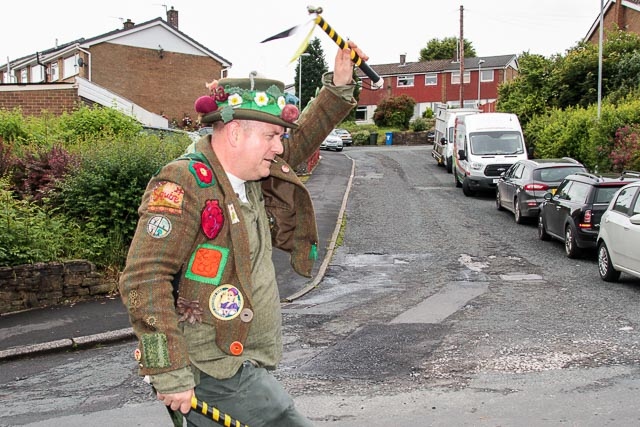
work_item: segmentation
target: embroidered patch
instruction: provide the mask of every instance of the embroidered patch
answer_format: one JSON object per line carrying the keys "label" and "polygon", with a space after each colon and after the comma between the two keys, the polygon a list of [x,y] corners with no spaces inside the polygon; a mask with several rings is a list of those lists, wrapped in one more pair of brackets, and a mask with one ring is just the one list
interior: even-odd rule
{"label": "embroidered patch", "polygon": [[239,218],[235,210],[235,208],[233,204],[228,204],[228,209],[232,224],[235,224],[239,222]]}
{"label": "embroidered patch", "polygon": [[228,259],[229,249],[218,246],[204,243],[198,246],[192,255],[184,277],[197,281],[209,284],[219,285]]}
{"label": "embroidered patch", "polygon": [[151,334],[144,334],[141,336],[142,352],[142,363],[145,368],[165,368],[170,366],[170,361],[166,335],[162,333],[155,333]]}
{"label": "embroidered patch", "polygon": [[153,189],[148,206],[148,210],[151,212],[164,212],[176,214],[181,214],[184,195],[184,189],[180,186],[172,182],[166,181],[162,181]]}
{"label": "embroidered patch", "polygon": [[203,188],[212,186],[216,183],[213,178],[213,174],[210,168],[204,163],[200,161],[191,160],[189,164],[189,169],[195,177],[198,185]]}
{"label": "embroidered patch", "polygon": [[201,215],[201,224],[204,234],[210,239],[214,239],[219,233],[224,223],[224,218],[222,209],[220,207],[218,200],[207,200]]}
{"label": "embroidered patch", "polygon": [[238,288],[232,285],[227,284],[218,287],[211,295],[209,301],[209,308],[213,316],[221,320],[232,320],[240,314],[244,305],[244,299]]}
{"label": "embroidered patch", "polygon": [[134,289],[129,292],[128,299],[128,303],[130,308],[139,308],[141,303],[139,296],[138,291]]}
{"label": "embroidered patch", "polygon": [[159,239],[166,237],[170,234],[172,227],[171,221],[166,217],[161,215],[157,215],[150,218],[147,224],[147,232],[151,237]]}

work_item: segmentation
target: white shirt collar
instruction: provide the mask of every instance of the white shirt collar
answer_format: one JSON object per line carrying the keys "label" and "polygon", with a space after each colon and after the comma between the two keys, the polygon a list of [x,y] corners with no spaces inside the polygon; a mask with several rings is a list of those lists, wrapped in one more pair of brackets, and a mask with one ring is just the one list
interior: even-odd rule
{"label": "white shirt collar", "polygon": [[246,194],[245,181],[237,177],[230,173],[226,173],[234,191],[242,202],[247,203],[248,201]]}

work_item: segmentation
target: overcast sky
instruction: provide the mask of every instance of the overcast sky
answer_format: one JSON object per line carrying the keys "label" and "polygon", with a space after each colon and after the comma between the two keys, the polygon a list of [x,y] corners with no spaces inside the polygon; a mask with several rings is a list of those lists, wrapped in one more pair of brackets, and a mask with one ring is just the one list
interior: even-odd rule
{"label": "overcast sky", "polygon": [[[301,41],[302,34],[292,38],[261,44],[262,40],[293,26],[306,24],[312,18],[307,12],[307,4],[323,7],[322,16],[341,37],[355,40],[369,56],[371,65],[399,62],[400,54],[406,54],[409,62],[418,61],[420,50],[432,39],[460,36],[460,6],[463,6],[463,38],[470,41],[479,56],[492,56],[527,52],[542,55],[562,54],[585,36],[600,12],[601,0],[420,0],[416,2],[386,3],[343,0],[326,0],[316,3],[297,0],[238,0],[226,1],[174,0],[112,0],[95,2],[83,0],[47,1],[36,0],[35,2],[3,1],[0,9],[2,17],[0,28],[0,64],[27,55],[81,38],[90,38],[120,28],[123,20],[130,19],[137,24],[161,17],[166,20],[165,7],[174,7],[179,13],[179,30],[232,63],[230,77],[245,77],[254,69],[264,76],[292,83],[297,63],[289,62]],[[327,63],[331,70],[337,45],[317,26],[312,34],[321,40]]]}

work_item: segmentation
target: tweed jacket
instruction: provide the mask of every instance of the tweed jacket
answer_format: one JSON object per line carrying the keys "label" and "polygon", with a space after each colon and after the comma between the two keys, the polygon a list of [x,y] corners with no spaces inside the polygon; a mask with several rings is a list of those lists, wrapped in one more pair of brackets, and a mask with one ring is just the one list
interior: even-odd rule
{"label": "tweed jacket", "polygon": [[[242,358],[242,348],[253,319],[251,268],[249,241],[238,199],[211,146],[211,135],[206,135],[195,144],[195,153],[181,157],[162,168],[149,182],[138,211],[139,221],[119,283],[121,297],[128,310],[131,323],[140,343],[135,355],[142,375],[154,375],[189,367],[188,345],[180,327],[182,321],[199,321],[216,326],[216,345],[227,354]],[[304,161],[317,149],[324,138],[354,107],[355,99],[347,100],[325,86],[305,110],[298,121],[299,127],[283,142],[284,152],[271,167],[270,176],[261,181],[263,199],[271,227],[272,245],[290,253],[292,268],[301,275],[310,276],[318,243],[318,237],[312,201],[306,188],[296,175],[294,167]],[[242,309],[229,315],[217,290],[232,291],[242,299]]]}

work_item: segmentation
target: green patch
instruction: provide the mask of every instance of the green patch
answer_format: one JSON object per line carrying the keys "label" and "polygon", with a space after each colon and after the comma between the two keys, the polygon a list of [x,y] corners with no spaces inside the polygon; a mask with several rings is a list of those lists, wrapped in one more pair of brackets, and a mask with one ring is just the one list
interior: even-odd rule
{"label": "green patch", "polygon": [[152,334],[143,334],[141,338],[142,354],[142,363],[145,368],[165,368],[170,366],[170,360],[168,350],[167,339],[165,333],[156,333]]}

